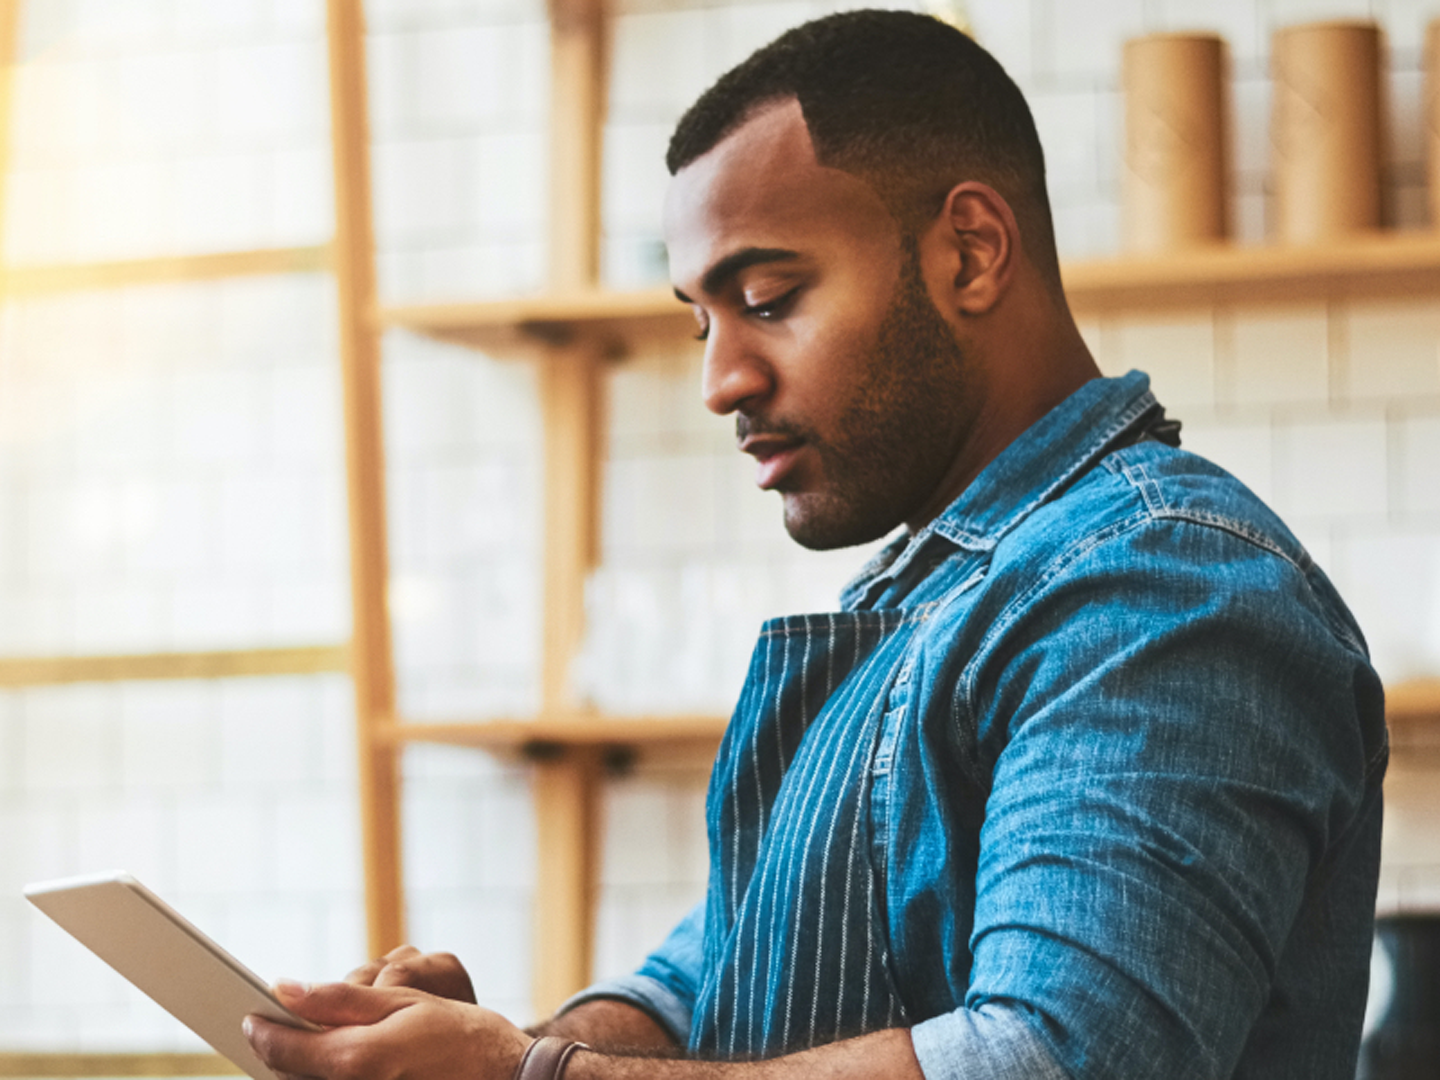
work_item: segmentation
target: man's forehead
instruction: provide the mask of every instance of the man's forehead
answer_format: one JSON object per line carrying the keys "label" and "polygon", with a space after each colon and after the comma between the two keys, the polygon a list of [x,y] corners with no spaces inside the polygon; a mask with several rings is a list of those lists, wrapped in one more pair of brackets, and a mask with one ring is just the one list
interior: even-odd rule
{"label": "man's forehead", "polygon": [[893,229],[894,223],[875,191],[857,176],[819,164],[799,103],[791,97],[761,108],[704,155],[682,168],[672,180],[666,199],[664,227],[675,282],[702,275],[707,265],[725,256],[733,246],[795,246],[796,239],[815,238],[838,228]]}
{"label": "man's forehead", "polygon": [[665,228],[667,235],[683,230],[698,213],[715,210],[729,217],[744,212],[753,202],[785,197],[791,187],[804,182],[804,177],[819,167],[799,103],[791,97],[762,107],[705,153],[679,170],[670,183],[665,204]]}
{"label": "man's forehead", "polygon": [[799,100],[791,96],[766,102],[751,110],[739,125],[691,165],[704,167],[708,162],[714,168],[726,160],[737,160],[783,170],[803,170],[820,167]]}

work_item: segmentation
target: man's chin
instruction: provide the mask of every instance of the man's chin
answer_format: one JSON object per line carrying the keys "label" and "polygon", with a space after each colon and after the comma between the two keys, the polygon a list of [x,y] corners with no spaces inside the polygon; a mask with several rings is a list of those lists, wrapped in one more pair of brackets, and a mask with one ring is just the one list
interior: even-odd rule
{"label": "man's chin", "polygon": [[805,548],[816,551],[833,550],[864,544],[885,536],[900,522],[881,515],[863,515],[847,502],[829,496],[810,493],[783,493],[784,526],[791,539]]}

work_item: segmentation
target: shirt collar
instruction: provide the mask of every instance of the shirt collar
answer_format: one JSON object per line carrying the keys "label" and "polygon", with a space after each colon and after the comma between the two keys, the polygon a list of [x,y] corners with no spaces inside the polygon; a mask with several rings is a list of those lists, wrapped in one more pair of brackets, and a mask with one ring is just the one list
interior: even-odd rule
{"label": "shirt collar", "polygon": [[883,549],[842,592],[841,601],[846,610],[871,605],[890,583],[899,582],[913,565],[922,577],[934,561],[920,556],[938,544],[985,553],[1032,512],[1090,468],[1118,438],[1139,423],[1157,405],[1145,373],[1134,371],[1118,378],[1096,378],[1084,384],[1007,446],[941,514],[915,535],[903,534]]}

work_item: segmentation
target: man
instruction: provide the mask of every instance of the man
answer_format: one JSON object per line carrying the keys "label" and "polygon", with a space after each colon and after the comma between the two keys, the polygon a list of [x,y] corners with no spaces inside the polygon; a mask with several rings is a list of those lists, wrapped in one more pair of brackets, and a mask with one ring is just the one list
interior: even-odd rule
{"label": "man", "polygon": [[465,1001],[470,983],[453,959],[400,950],[334,986],[282,990],[295,1012],[335,1029],[317,1036],[253,1021],[252,1042],[273,1068],[299,1075],[509,1078],[529,1049],[522,1075],[592,1078],[967,1077],[1352,1077],[1366,990],[1386,750],[1381,689],[1346,608],[1288,530],[1236,480],[1183,451],[1141,374],[1103,381],[1068,313],[1055,257],[1039,143],[1021,94],[990,56],[959,33],[918,15],[859,11],[795,29],[724,77],[683,118],[672,141],[665,227],[677,295],[694,308],[706,346],[703,393],[709,409],[736,414],[740,448],[757,459],[759,486],[780,492],[790,535],[814,549],[862,543],[904,524],[905,532],[845,592],[842,611],[768,622],[714,771],[708,806],[712,874],[707,897],[635,975],[590,988],[544,1026],[542,1042]]}

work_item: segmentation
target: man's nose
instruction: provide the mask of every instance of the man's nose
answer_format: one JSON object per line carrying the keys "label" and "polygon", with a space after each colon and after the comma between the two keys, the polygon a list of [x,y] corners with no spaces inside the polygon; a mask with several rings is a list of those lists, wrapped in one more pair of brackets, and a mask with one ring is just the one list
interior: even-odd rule
{"label": "man's nose", "polygon": [[773,390],[773,372],[765,359],[746,346],[739,335],[726,329],[716,320],[711,323],[707,339],[702,378],[702,399],[707,409],[719,415],[725,415],[767,397]]}

